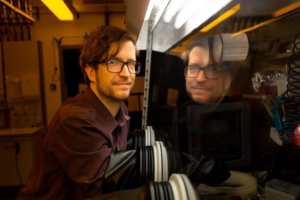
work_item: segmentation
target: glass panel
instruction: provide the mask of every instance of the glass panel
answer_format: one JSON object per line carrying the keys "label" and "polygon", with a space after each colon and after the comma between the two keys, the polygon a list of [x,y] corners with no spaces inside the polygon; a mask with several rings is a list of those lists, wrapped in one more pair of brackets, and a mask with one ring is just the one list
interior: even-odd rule
{"label": "glass panel", "polygon": [[[299,150],[300,142],[300,135],[294,134],[300,121],[299,104],[300,38],[299,13],[300,1],[292,0],[262,0],[223,1],[222,5],[216,1],[182,1],[171,0],[153,31],[148,119],[148,125],[154,129],[164,131],[173,146],[197,159],[202,155],[213,156],[221,160],[232,171],[229,187],[238,188],[246,183],[235,181],[239,175],[244,176],[247,172],[259,184],[247,198],[255,196],[258,188],[261,194],[264,194],[264,186],[274,178],[294,184],[299,184],[299,179],[294,178],[299,176],[300,168]],[[205,69],[211,65],[223,69],[219,73],[219,78],[214,78],[208,74],[208,70],[200,70],[196,77],[185,77],[185,73],[193,74],[197,73],[192,71],[185,72],[185,67],[192,65]],[[210,186],[206,188],[200,185],[197,190],[204,195],[210,192],[214,194],[228,190]],[[175,24],[184,9],[191,9],[187,20],[180,26]],[[176,2],[179,6],[173,13],[173,17],[168,13]]]}

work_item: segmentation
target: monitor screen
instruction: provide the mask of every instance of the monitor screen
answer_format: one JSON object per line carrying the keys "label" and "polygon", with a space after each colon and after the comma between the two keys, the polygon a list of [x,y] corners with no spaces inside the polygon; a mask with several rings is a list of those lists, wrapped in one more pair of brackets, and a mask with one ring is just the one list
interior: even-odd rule
{"label": "monitor screen", "polygon": [[228,168],[233,168],[240,167],[251,163],[251,138],[249,108],[249,104],[242,102],[236,102],[234,103],[225,103],[217,105],[207,105],[191,106],[187,108],[187,125],[189,141],[190,141],[189,148],[190,153],[195,156],[200,153],[206,155],[215,155],[222,158]]}

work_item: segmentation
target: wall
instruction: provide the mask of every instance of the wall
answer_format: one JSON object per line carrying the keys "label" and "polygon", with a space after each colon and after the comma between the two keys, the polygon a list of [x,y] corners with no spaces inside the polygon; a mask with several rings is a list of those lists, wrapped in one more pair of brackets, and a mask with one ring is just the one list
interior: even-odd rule
{"label": "wall", "polygon": [[42,118],[41,103],[40,73],[39,59],[37,56],[39,51],[39,47],[37,41],[10,41],[8,42],[3,42],[3,48],[4,68],[6,77],[6,92],[7,104],[10,109],[10,123],[11,127],[16,128],[23,128],[39,126]]}
{"label": "wall", "polygon": [[[39,40],[42,42],[44,75],[45,86],[46,100],[47,120],[48,124],[49,124],[53,116],[61,104],[61,85],[60,81],[53,81],[52,78],[54,71],[55,66],[58,67],[58,73],[59,71],[59,60],[58,47],[55,43],[55,62],[54,64],[53,49],[53,37],[58,38],[56,39],[63,37],[61,45],[82,45],[83,41],[84,41],[82,37],[87,33],[89,34],[93,29],[97,27],[105,24],[105,15],[101,13],[98,14],[80,14],[79,19],[77,19],[75,15],[74,21],[64,22],[59,20],[52,14],[48,14],[40,15],[40,19],[35,22],[31,27],[31,34],[32,40]],[[125,13],[110,13],[109,16],[109,25],[125,29],[124,21],[125,17]],[[55,83],[57,88],[56,91],[50,91],[50,83]],[[73,38],[67,38],[69,37],[75,37]]]}

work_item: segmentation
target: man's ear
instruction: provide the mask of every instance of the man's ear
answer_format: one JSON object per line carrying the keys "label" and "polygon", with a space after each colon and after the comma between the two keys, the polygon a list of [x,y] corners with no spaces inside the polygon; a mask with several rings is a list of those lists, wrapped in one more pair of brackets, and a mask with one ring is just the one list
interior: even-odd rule
{"label": "man's ear", "polygon": [[85,70],[86,73],[90,81],[90,82],[94,82],[95,84],[96,80],[96,70],[92,67],[90,65],[86,65]]}

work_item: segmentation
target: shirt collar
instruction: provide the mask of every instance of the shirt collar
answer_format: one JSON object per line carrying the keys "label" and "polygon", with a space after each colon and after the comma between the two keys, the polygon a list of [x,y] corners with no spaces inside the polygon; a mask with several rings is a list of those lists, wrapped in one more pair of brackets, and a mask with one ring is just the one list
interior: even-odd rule
{"label": "shirt collar", "polygon": [[113,117],[109,111],[101,101],[92,90],[88,85],[85,91],[84,90],[84,95],[86,98],[99,114],[101,116],[105,123],[103,126],[107,129],[108,132],[113,132],[115,128],[119,125],[120,126],[124,126],[126,122],[127,121],[131,118],[126,114],[124,109],[126,108],[124,102],[122,103],[118,112],[115,118]]}

